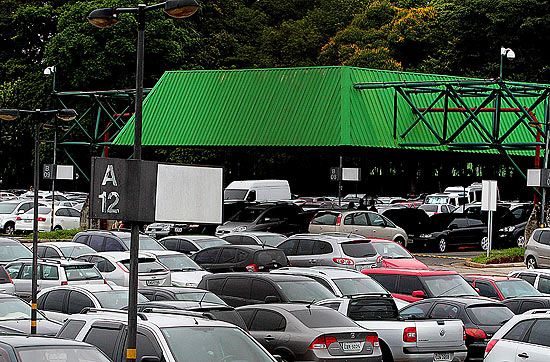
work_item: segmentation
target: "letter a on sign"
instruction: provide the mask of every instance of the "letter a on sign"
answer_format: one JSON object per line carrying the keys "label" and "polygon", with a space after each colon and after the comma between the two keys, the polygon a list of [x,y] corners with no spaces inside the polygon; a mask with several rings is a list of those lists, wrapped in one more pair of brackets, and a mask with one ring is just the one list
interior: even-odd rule
{"label": "letter a on sign", "polygon": [[109,164],[110,165],[107,165],[106,171],[102,182],[102,186],[104,186],[109,182],[111,182],[114,187],[118,186],[117,183],[114,171],[113,165]]}

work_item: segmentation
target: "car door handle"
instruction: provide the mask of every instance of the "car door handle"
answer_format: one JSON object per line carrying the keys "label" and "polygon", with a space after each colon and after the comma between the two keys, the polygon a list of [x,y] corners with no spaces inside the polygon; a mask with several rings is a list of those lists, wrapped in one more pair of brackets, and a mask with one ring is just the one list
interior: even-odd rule
{"label": "car door handle", "polygon": [[520,354],[518,354],[518,357],[526,359],[530,357],[524,352]]}
{"label": "car door handle", "polygon": [[312,264],[314,264],[318,261],[315,259],[311,259],[308,261]]}
{"label": "car door handle", "polygon": [[275,340],[275,338],[273,336],[269,335],[268,335],[265,337],[264,338],[266,342],[271,342]]}

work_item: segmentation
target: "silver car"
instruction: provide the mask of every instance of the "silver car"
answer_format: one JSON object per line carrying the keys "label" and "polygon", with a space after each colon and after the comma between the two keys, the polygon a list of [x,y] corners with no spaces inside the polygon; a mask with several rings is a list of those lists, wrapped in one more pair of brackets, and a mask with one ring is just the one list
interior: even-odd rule
{"label": "silver car", "polygon": [[220,238],[232,244],[237,245],[260,245],[271,246],[275,247],[287,239],[287,237],[281,234],[268,232],[236,232],[221,236]]}
{"label": "silver car", "polygon": [[81,255],[95,253],[95,250],[84,244],[77,243],[73,242],[64,242],[58,241],[56,242],[48,242],[40,243],[37,248],[38,256],[39,258],[60,259],[75,259]]}
{"label": "silver car", "polygon": [[550,268],[550,228],[539,228],[534,231],[528,241],[524,255],[524,261],[528,269],[533,269],[545,267]]}
{"label": "silver car", "polygon": [[361,238],[349,238],[315,234],[298,234],[292,236],[276,247],[285,252],[292,266],[300,266],[304,267],[319,266],[336,266],[349,268],[359,270],[374,268],[382,266],[382,258],[375,249],[369,240]]}
{"label": "silver car", "polygon": [[189,255],[193,254],[201,250],[211,247],[227,245],[229,244],[227,241],[213,236],[205,235],[185,235],[183,236],[180,235],[176,236],[171,236],[163,238],[158,241],[162,246],[169,250],[180,252]]}

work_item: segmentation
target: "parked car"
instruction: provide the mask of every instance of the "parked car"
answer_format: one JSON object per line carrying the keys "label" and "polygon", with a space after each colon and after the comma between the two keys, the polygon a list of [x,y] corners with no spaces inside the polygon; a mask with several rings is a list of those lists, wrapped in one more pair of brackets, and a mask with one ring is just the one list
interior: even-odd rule
{"label": "parked car", "polygon": [[13,193],[5,191],[0,191],[0,202],[15,200],[19,199],[18,198],[18,196]]}
{"label": "parked car", "polygon": [[290,302],[312,303],[318,301],[336,297],[327,288],[311,278],[291,275],[281,275],[269,273],[224,273],[204,276],[198,288],[209,290],[217,295],[229,305],[236,307],[252,304],[265,303]]}
{"label": "parked car", "polygon": [[153,312],[164,309],[175,310],[190,311],[202,313],[204,316],[211,317],[214,319],[230,323],[236,325],[244,330],[248,329],[239,313],[232,307],[225,304],[211,303],[202,301],[200,302],[175,300],[177,301],[159,301],[142,303],[138,304],[138,312]]}
{"label": "parked car", "polygon": [[519,361],[542,362],[546,362],[550,353],[550,314],[546,311],[533,311],[523,314],[514,316],[496,332],[488,343],[485,352],[485,362]]}
{"label": "parked car", "polygon": [[393,241],[391,241],[382,239],[370,238],[371,243],[375,249],[382,257],[382,266],[388,268],[405,268],[428,269],[428,266],[416,258],[406,249],[401,245]]}
{"label": "parked car", "polygon": [[528,311],[536,309],[550,309],[550,296],[538,296],[533,297],[519,297],[507,298],[501,302],[508,307],[514,314],[522,314]]}
{"label": "parked car", "polygon": [[478,291],[479,295],[494,299],[501,301],[507,298],[523,296],[539,296],[543,295],[530,284],[524,280],[517,278],[503,276],[489,275],[465,275],[464,279]]}
{"label": "parked car", "polygon": [[308,219],[311,213],[306,212],[300,207],[290,202],[265,202],[246,207],[229,218],[230,219],[216,228],[215,234],[219,237],[232,232],[257,231],[264,231],[284,234],[288,235],[306,231]]}
{"label": "parked car", "polygon": [[[85,308],[97,308],[122,309],[128,305],[128,288],[107,284],[101,284],[97,285],[66,285],[48,288],[41,291],[37,297],[37,308],[45,314],[49,318],[56,321],[63,322],[72,314],[78,314]],[[143,303],[147,301],[145,297],[138,293],[138,303]]]}
{"label": "parked car", "polygon": [[[127,287],[129,286],[130,252],[99,252],[80,256],[78,260],[89,262],[95,265],[105,280],[115,283],[117,285]],[[167,268],[157,261],[155,257],[144,254],[139,254],[138,261],[138,286],[171,286],[171,277],[170,272]]]}
{"label": "parked car", "polygon": [[0,265],[0,294],[14,294],[15,292],[15,286],[13,282],[5,270],[3,266]]}
{"label": "parked car", "polygon": [[[31,306],[26,302],[12,295],[0,294],[0,334],[10,333],[11,334],[30,334],[31,320]],[[55,336],[63,324],[48,319],[40,310],[37,314],[37,335],[48,335]],[[2,355],[0,347],[0,358]]]}
{"label": "parked car", "polygon": [[404,320],[400,317],[396,303],[390,295],[374,295],[360,296],[327,300],[316,303],[336,310],[350,318],[363,327],[378,332],[383,361],[423,361],[428,362],[444,360],[457,362],[464,361],[467,352],[464,340],[464,327],[461,321],[443,319],[433,320]]}
{"label": "parked car", "polygon": [[382,259],[373,246],[370,241],[361,237],[357,238],[351,237],[339,237],[330,235],[316,234],[299,234],[290,237],[276,247],[284,251],[293,266],[337,266],[359,270],[378,267],[382,265]]}
{"label": "parked car", "polygon": [[288,238],[284,235],[275,233],[265,232],[237,232],[224,235],[221,238],[231,244],[236,245],[261,245],[275,247],[280,244]]}
{"label": "parked car", "polygon": [[526,281],[537,289],[541,293],[550,295],[550,270],[540,269],[528,269],[526,270],[521,270],[509,272],[508,276],[522,279]]}
{"label": "parked car", "polygon": [[177,235],[189,231],[189,225],[185,224],[161,223],[154,223],[147,225],[144,233],[154,238],[164,237],[172,235]]}
{"label": "parked car", "polygon": [[203,276],[211,273],[206,271],[186,255],[175,251],[167,250],[161,251],[152,251],[144,252],[143,255],[153,257],[166,268],[170,271],[171,282],[172,286],[189,287],[197,287]]}
{"label": "parked car", "polygon": [[67,362],[83,361],[106,362],[113,362],[95,347],[88,344],[71,340],[39,336],[9,336],[0,336],[0,354],[3,362],[36,362],[40,361]]}
{"label": "parked car", "polygon": [[[39,260],[38,265],[37,285],[38,291],[54,286],[65,285],[92,284],[102,284],[106,283],[100,272],[95,268],[94,264],[80,261],[68,260]],[[27,299],[31,298],[32,284],[32,260],[27,260],[10,263],[6,265],[5,269],[15,285],[15,294],[20,297]]]}
{"label": "parked car", "polygon": [[392,240],[406,247],[408,240],[407,233],[401,228],[397,226],[390,219],[375,212],[367,211],[351,210],[349,211],[319,211],[310,222],[308,230],[311,233],[338,232],[348,232],[364,236],[370,238],[380,238]]}
{"label": "parked car", "polygon": [[466,361],[472,362],[483,361],[484,354],[488,341],[499,328],[506,322],[513,317],[513,313],[505,306],[499,302],[494,301],[481,297],[446,297],[444,298],[435,298],[417,302],[411,304],[400,311],[401,317],[406,320],[431,319],[459,319],[464,323],[465,331],[465,339],[468,350],[468,355]]}
{"label": "parked car", "polygon": [[456,207],[450,204],[423,204],[418,208],[425,211],[428,216],[431,216],[435,214],[444,213],[451,213],[455,208]]}
{"label": "parked car", "polygon": [[524,255],[524,260],[528,269],[545,268],[550,267],[550,228],[539,228],[533,232],[526,245],[526,249]]}
{"label": "parked car", "polygon": [[[71,241],[87,245],[98,252],[111,251],[130,251],[131,233],[126,231],[93,230],[88,230],[77,233]],[[152,238],[143,234],[139,234],[139,247],[140,251],[153,250],[165,250],[165,248]]]}
{"label": "parked car", "polygon": [[507,213],[504,214],[499,222],[499,229],[497,235],[499,245],[508,245],[520,247],[525,247],[526,242],[525,237],[525,230],[528,220],[534,206],[530,203],[528,204],[520,204],[512,205]]}
{"label": "parked car", "polygon": [[[53,225],[51,219],[51,207],[39,206],[38,211],[38,231],[43,232],[49,232],[55,230],[68,230],[78,228],[80,227],[80,212],[72,207],[67,207],[55,206],[54,209]],[[15,230],[19,232],[29,233],[33,231],[34,208],[29,209],[31,210],[17,216],[15,224]]]}
{"label": "parked car", "polygon": [[380,347],[377,333],[361,327],[348,318],[329,308],[315,305],[285,304],[265,304],[240,307],[236,309],[243,318],[252,336],[267,349],[270,353],[280,355],[284,361],[360,361],[382,361]]}
{"label": "parked car", "polygon": [[448,296],[479,296],[475,289],[468,284],[461,275],[454,271],[413,269],[382,268],[376,269],[366,269],[361,272],[374,279],[391,292],[394,297],[410,302],[417,301],[426,298],[430,298]]}
{"label": "parked car", "polygon": [[366,295],[370,294],[383,295],[392,295],[377,282],[368,276],[358,271],[343,268],[333,267],[320,267],[303,268],[301,267],[286,267],[271,271],[272,274],[296,275],[308,277],[318,282],[324,286],[338,297],[348,297],[358,295]]}
{"label": "parked car", "polygon": [[39,258],[57,259],[75,259],[81,255],[86,254],[95,253],[95,250],[86,245],[78,243],[72,242],[67,242],[58,241],[54,242],[43,242],[38,245],[37,249],[37,253]]}
{"label": "parked car", "polygon": [[[198,317],[192,312],[188,316],[166,310],[162,312],[138,314],[137,327],[137,350],[136,361],[148,362],[157,361],[175,362],[180,361],[206,361],[233,362],[241,361],[270,362],[277,361],[265,349],[243,330],[229,323]],[[86,314],[71,315],[58,335],[61,338],[70,338],[80,341],[84,341],[96,346],[115,362],[126,362],[126,351],[125,340],[128,327],[128,315],[124,312],[118,312],[95,310],[90,310]]]}
{"label": "parked car", "polygon": [[158,242],[166,248],[166,249],[183,253],[189,255],[191,255],[198,251],[211,247],[221,246],[230,244],[228,242],[222,239],[216,237],[205,235],[186,235],[184,236],[172,236],[161,239]]}
{"label": "parked car", "polygon": [[12,239],[0,237],[0,265],[5,265],[11,262],[16,261],[22,259],[32,259],[33,255],[31,250],[30,250],[18,241]]}
{"label": "parked car", "polygon": [[178,301],[201,302],[224,305],[228,305],[215,294],[207,290],[195,288],[177,287],[141,287],[138,291],[150,301]]}
{"label": "parked car", "polygon": [[[33,208],[33,201],[29,200],[12,200],[10,201],[6,201],[0,202],[0,231],[6,234],[10,235],[14,234],[15,230],[15,225],[16,219],[19,215],[24,213]],[[40,202],[39,206],[47,206]]]}
{"label": "parked car", "polygon": [[236,271],[260,272],[267,271],[289,265],[289,261],[283,251],[279,249],[270,247],[264,247],[257,245],[224,245],[226,246],[212,247],[195,253],[191,257],[194,261],[206,270],[213,273]]}

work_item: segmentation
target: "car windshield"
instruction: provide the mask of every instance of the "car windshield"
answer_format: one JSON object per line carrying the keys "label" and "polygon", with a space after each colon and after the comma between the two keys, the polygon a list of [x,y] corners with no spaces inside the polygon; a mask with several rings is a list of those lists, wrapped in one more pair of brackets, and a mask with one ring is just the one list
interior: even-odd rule
{"label": "car windshield", "polygon": [[281,249],[267,250],[268,249],[259,251],[254,254],[254,260],[256,264],[264,266],[278,264],[278,266],[288,266],[288,260],[284,252]]}
{"label": "car windshield", "polygon": [[425,204],[445,204],[449,203],[449,196],[428,196],[425,201]]}
{"label": "car windshield", "polygon": [[224,200],[244,200],[246,195],[248,191],[248,189],[227,189],[225,190],[224,191]]}
{"label": "car windshield", "polygon": [[271,362],[276,361],[264,350],[246,333],[235,327],[186,327],[179,327],[161,328],[175,361],[181,362],[194,361],[215,362],[213,361],[234,362]]}
{"label": "car windshield", "polygon": [[222,239],[212,237],[214,238],[212,238],[197,239],[193,241],[202,249],[205,249],[210,247],[221,246],[229,244],[228,242]]}
{"label": "car windshield", "polygon": [[377,253],[375,249],[371,243],[367,240],[356,240],[349,242],[345,242],[340,244],[345,255],[358,258],[363,257],[368,257],[375,256]]}
{"label": "car windshield", "polygon": [[[128,290],[113,290],[107,291],[95,292],[93,293],[100,303],[101,307],[109,309],[121,309],[128,306]],[[148,299],[142,295],[143,294],[138,293],[138,303],[144,303],[148,302]]]}
{"label": "car windshield", "polygon": [[[164,272],[168,270],[160,263],[154,260],[150,259],[144,259],[140,258],[139,260],[138,258],[138,273],[147,273]],[[125,266],[127,270],[130,270],[130,260],[122,260],[121,263]]]}
{"label": "car windshield", "polygon": [[478,296],[478,293],[459,275],[454,274],[450,275],[437,275],[420,277],[433,297],[444,296]]}
{"label": "car windshield", "polygon": [[348,315],[351,319],[356,321],[375,320],[397,320],[399,313],[396,304],[392,298],[359,298],[350,300]]}
{"label": "car windshield", "polygon": [[262,209],[256,208],[245,208],[234,215],[229,219],[230,221],[237,222],[252,222],[257,219],[264,210],[262,207]]}
{"label": "car windshield", "polygon": [[[150,237],[145,235],[140,235],[139,240],[139,248],[141,251],[148,250],[166,250],[163,246],[158,243],[157,241]],[[128,238],[121,238],[121,239],[127,247],[129,251],[130,248],[130,237],[126,237]]]}
{"label": "car windshield", "polygon": [[157,256],[158,261],[166,267],[171,271],[175,272],[176,271],[183,271],[202,270],[201,267],[188,257],[182,254],[180,255],[161,255]]}
{"label": "car windshield", "polygon": [[334,294],[321,284],[313,280],[309,281],[302,280],[298,281],[282,281],[276,282],[277,285],[287,298],[289,302],[300,302],[309,303],[322,300],[335,298]]}
{"label": "car windshield", "polygon": [[[10,298],[8,299],[1,299],[0,306],[0,321],[4,320],[25,319],[31,319],[31,306],[25,302],[19,299],[15,298]],[[39,312],[38,314],[38,319],[43,319]]]}
{"label": "car windshield", "polygon": [[18,204],[19,203],[1,203],[0,201],[0,214],[10,214],[14,211]]}
{"label": "car windshield", "polygon": [[226,303],[216,295],[210,292],[204,292],[196,291],[198,292],[180,293],[176,293],[176,299],[184,301],[203,302],[207,302],[225,305]]}
{"label": "car windshield", "polygon": [[358,327],[357,324],[347,317],[337,311],[327,308],[310,308],[312,307],[299,310],[291,311],[290,313],[301,321],[305,325],[310,328],[337,327],[343,328]]}
{"label": "car windshield", "polygon": [[258,235],[257,238],[264,244],[268,246],[272,246],[274,247],[286,240],[286,237],[282,235]]}
{"label": "car windshield", "polygon": [[393,242],[377,242],[372,244],[375,249],[383,258],[390,259],[413,259],[413,256],[404,248],[398,244]]}
{"label": "car windshield", "polygon": [[80,347],[72,346],[63,347],[55,346],[47,347],[42,346],[38,347],[20,347],[16,348],[18,354],[21,362],[35,362],[39,361],[58,362],[109,362],[110,360],[102,353],[94,347],[78,346]]}
{"label": "car windshield", "polygon": [[[43,215],[46,214],[50,214],[51,212],[51,208],[47,207],[39,207],[38,209],[38,213]],[[34,208],[30,208],[26,213],[27,214],[34,214]]]}
{"label": "car windshield", "polygon": [[425,205],[421,205],[419,208],[427,212],[437,212],[438,208],[438,206],[436,205],[431,205],[423,204]]}
{"label": "car windshield", "polygon": [[33,256],[32,252],[28,248],[17,242],[0,242],[0,263],[4,264],[15,260],[22,259],[32,258]]}
{"label": "car windshield", "polygon": [[64,257],[69,258],[76,258],[82,255],[86,254],[90,254],[96,253],[96,251],[88,246],[83,244],[79,245],[71,246],[65,246],[59,247]]}
{"label": "car windshield", "polygon": [[511,318],[515,315],[506,306],[502,306],[490,305],[485,306],[474,306],[466,308],[466,312],[475,324],[485,326],[501,326]]}
{"label": "car windshield", "polygon": [[103,278],[99,271],[92,265],[73,265],[71,266],[64,266],[68,282],[69,281],[92,280],[104,279]]}
{"label": "car windshield", "polygon": [[527,282],[523,280],[507,280],[505,281],[499,281],[495,282],[496,286],[504,297],[505,298],[517,297],[538,296],[543,295],[531,285]]}
{"label": "car windshield", "polygon": [[333,279],[334,282],[343,295],[348,296],[366,294],[389,294],[389,292],[383,288],[380,284],[370,278],[366,277],[367,278],[351,278]]}

